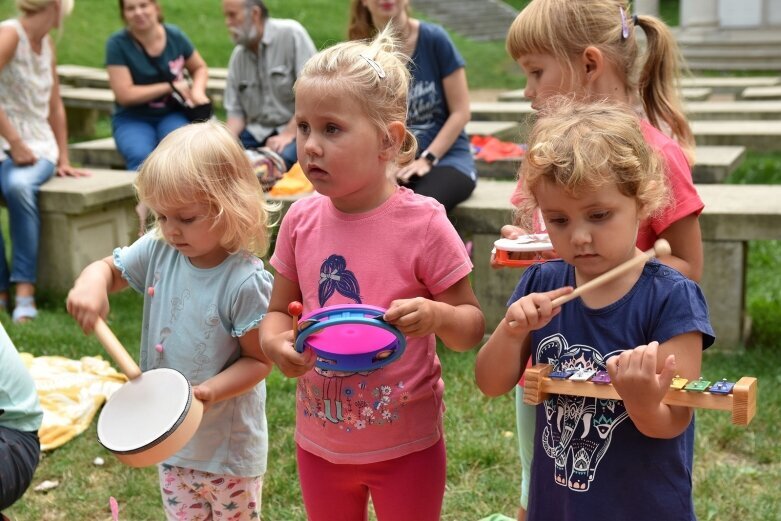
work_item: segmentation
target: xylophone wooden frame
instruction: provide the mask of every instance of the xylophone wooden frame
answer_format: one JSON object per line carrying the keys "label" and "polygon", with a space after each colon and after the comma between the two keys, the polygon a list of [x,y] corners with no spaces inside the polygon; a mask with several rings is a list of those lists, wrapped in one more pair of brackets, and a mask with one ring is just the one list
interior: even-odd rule
{"label": "xylophone wooden frame", "polygon": [[[664,404],[707,409],[731,411],[733,424],[747,426],[756,414],[757,379],[753,377],[742,377],[735,384],[731,393],[727,394],[670,389],[662,400]],[[537,364],[525,370],[524,404],[537,405],[549,398],[551,394],[559,394],[617,400],[621,399],[613,385],[596,383],[589,381],[576,381],[565,379],[555,379],[548,376],[553,369],[551,364]]]}

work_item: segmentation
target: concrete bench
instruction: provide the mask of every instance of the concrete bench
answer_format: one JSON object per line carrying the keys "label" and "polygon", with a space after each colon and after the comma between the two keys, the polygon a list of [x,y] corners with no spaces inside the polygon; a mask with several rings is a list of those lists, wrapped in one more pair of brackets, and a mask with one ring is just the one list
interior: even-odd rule
{"label": "concrete bench", "polygon": [[743,146],[750,150],[758,152],[776,152],[781,151],[781,120],[766,120],[761,121],[691,121],[691,126],[698,146],[706,145],[733,146]]}
{"label": "concrete bench", "polygon": [[[61,84],[76,87],[84,87],[100,89],[110,89],[107,69],[75,65],[64,64],[57,66],[57,71]],[[206,89],[207,95],[217,103],[221,103],[223,97],[227,75],[226,69],[209,69],[209,78],[207,81]]]}
{"label": "concrete bench", "polygon": [[748,87],[742,91],[738,97],[739,99],[748,100],[781,100],[781,85],[776,86],[768,86]]}
{"label": "concrete bench", "polygon": [[[693,87],[691,88],[682,88],[680,93],[682,98],[685,100],[698,101],[704,101],[708,99],[713,92],[713,89],[705,87]],[[524,94],[524,89],[518,89],[505,92],[498,95],[497,100],[503,102],[528,101]]]}
{"label": "concrete bench", "polygon": [[724,76],[720,77],[683,77],[680,82],[682,88],[708,88],[712,90],[713,94],[725,94],[735,96],[739,95],[744,89],[751,87],[759,87],[781,85],[781,76],[744,77],[734,76]]}
{"label": "concrete bench", "polygon": [[[737,146],[701,146],[696,149],[697,160],[692,170],[692,175],[694,182],[700,184],[721,183],[741,164],[745,156],[745,147]],[[519,167],[522,159],[501,159],[490,163],[476,158],[476,167],[480,178],[505,179],[515,179]]]}
{"label": "concrete bench", "polygon": [[[781,240],[781,185],[701,185],[698,190],[706,206],[700,218],[705,256],[704,276],[701,285],[709,303],[711,321],[716,331],[718,348],[737,349],[747,338],[748,330],[745,309],[746,254],[749,240]],[[493,270],[489,264],[489,254],[502,225],[511,222],[512,208],[508,200],[514,183],[503,181],[481,180],[471,198],[451,211],[451,219],[459,232],[474,243],[474,261],[473,285],[486,317],[488,332],[492,331],[504,315],[507,301],[520,277],[520,270],[512,269]]]}
{"label": "concrete bench", "polygon": [[[777,100],[751,101],[710,101],[704,102],[694,101],[686,102],[684,108],[687,117],[690,121],[701,120],[781,120],[781,99]],[[531,122],[530,118],[536,114],[529,102],[471,102],[470,107],[471,115],[473,120],[488,121],[509,121],[520,122],[525,129]]]}
{"label": "concrete bench", "polygon": [[41,187],[39,202],[41,217],[41,236],[37,284],[40,288],[64,291],[69,289],[80,272],[89,263],[109,255],[114,247],[130,244],[137,235],[138,221],[134,208],[136,203],[135,193],[132,184],[136,174],[132,172],[89,168],[92,176],[80,178],[54,177]]}

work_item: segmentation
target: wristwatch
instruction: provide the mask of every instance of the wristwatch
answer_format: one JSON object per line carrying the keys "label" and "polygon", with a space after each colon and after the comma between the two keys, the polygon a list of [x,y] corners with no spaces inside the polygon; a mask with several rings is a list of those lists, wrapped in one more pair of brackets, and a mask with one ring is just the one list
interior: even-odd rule
{"label": "wristwatch", "polygon": [[421,153],[420,157],[428,162],[431,166],[435,166],[439,161],[439,159],[437,156],[427,149]]}

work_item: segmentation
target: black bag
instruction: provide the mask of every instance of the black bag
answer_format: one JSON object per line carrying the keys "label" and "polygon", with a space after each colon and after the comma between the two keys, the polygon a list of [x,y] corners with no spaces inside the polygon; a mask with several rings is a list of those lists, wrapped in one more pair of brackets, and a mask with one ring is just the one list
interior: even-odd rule
{"label": "black bag", "polygon": [[209,120],[213,115],[213,103],[210,101],[204,104],[192,106],[187,105],[184,99],[176,88],[174,87],[172,82],[168,82],[172,85],[173,92],[170,99],[172,100],[172,107],[184,113],[188,120],[192,122],[200,122]]}
{"label": "black bag", "polygon": [[175,86],[170,73],[166,73],[160,65],[147,52],[143,45],[131,35],[131,37],[139,47],[149,62],[157,71],[161,76],[171,87],[173,92],[170,97],[169,106],[184,113],[185,117],[192,122],[208,121],[213,115],[213,103],[210,101],[204,104],[193,106],[187,104],[184,97]]}

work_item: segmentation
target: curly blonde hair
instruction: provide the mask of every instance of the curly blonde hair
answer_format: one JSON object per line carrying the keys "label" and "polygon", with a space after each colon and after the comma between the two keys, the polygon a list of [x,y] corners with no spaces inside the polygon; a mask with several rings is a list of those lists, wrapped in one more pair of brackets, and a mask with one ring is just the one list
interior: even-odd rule
{"label": "curly blonde hair", "polygon": [[338,92],[357,101],[374,126],[392,141],[392,137],[388,129],[391,123],[398,122],[404,124],[405,134],[395,158],[395,164],[404,165],[415,159],[418,141],[406,126],[410,75],[406,65],[408,59],[400,50],[391,27],[387,26],[372,40],[350,41],[337,44],[318,53],[305,64],[295,85],[296,91],[302,84],[329,92]]}
{"label": "curly blonde hair", "polygon": [[221,226],[222,234],[221,246],[231,253],[245,251],[260,255],[266,254],[269,244],[270,213],[278,209],[278,205],[271,205],[264,201],[260,184],[241,145],[224,124],[214,121],[185,125],[166,136],[142,165],[135,182],[135,187],[140,201],[153,208],[178,205],[203,204],[208,205],[208,215],[213,221],[213,227]]}
{"label": "curly blonde hair", "polygon": [[613,183],[623,195],[635,199],[643,217],[652,216],[668,207],[670,201],[663,158],[646,143],[638,118],[629,108],[605,101],[590,103],[576,102],[571,98],[555,97],[541,113],[530,134],[527,152],[519,172],[523,188],[523,195],[516,211],[516,223],[532,230],[533,216],[537,208],[534,190],[542,182],[549,182],[562,187],[569,193],[575,195]]}

